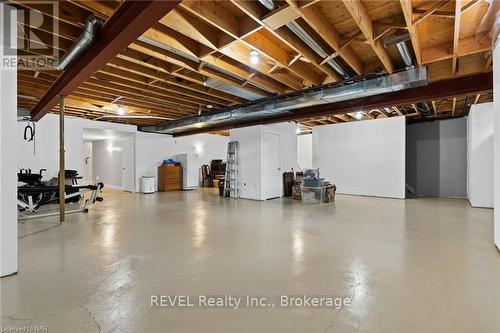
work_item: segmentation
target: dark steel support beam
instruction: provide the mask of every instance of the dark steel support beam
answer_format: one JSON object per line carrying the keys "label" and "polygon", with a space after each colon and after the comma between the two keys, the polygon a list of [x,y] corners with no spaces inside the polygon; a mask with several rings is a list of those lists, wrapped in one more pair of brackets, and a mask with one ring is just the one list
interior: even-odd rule
{"label": "dark steel support beam", "polygon": [[485,93],[493,90],[493,77],[491,72],[471,76],[459,77],[451,79],[434,82],[424,86],[407,89],[399,91],[334,103],[314,106],[300,109],[290,110],[290,112],[271,117],[236,123],[230,123],[204,127],[199,129],[176,133],[174,136],[183,136],[219,130],[226,130],[235,128],[289,121],[299,121],[304,119],[322,116],[348,113],[394,105],[405,105],[462,96],[469,94]]}
{"label": "dark steel support beam", "polygon": [[69,95],[96,72],[127,47],[146,31],[180,3],[180,0],[143,0],[141,1],[124,1],[111,17],[107,20],[93,44],[62,73],[31,111],[32,116],[35,121],[39,120],[56,106],[60,96],[65,96]]}

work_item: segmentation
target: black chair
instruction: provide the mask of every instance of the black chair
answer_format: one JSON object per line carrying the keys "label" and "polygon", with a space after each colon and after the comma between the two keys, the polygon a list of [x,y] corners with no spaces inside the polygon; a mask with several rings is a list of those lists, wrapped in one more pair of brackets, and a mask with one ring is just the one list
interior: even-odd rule
{"label": "black chair", "polygon": [[210,167],[207,165],[202,165],[202,187],[213,187],[213,178],[210,172]]}
{"label": "black chair", "polygon": [[224,164],[222,160],[212,160],[210,164],[210,172],[212,179],[216,179],[221,180],[219,179],[224,179],[225,175],[225,162]]}

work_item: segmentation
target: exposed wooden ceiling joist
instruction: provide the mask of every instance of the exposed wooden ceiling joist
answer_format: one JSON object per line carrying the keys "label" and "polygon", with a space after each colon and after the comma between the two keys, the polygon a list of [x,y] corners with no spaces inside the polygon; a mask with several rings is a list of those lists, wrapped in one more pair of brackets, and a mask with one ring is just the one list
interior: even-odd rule
{"label": "exposed wooden ceiling joist", "polygon": [[[199,111],[208,112],[247,102],[250,96],[269,97],[340,79],[338,73],[327,63],[334,58],[352,73],[363,75],[368,72],[403,68],[401,58],[393,46],[377,47],[387,36],[404,29],[408,30],[417,65],[429,64],[430,81],[484,71],[491,71],[491,43],[485,34],[476,31],[489,5],[486,1],[468,0],[459,5],[454,1],[383,0],[378,2],[309,0],[274,0],[275,9],[270,11],[257,1],[225,0],[192,1],[188,0],[160,19],[139,39],[135,40],[74,91],[78,98],[88,98],[115,107],[110,101],[121,95],[122,104],[149,112],[162,113],[176,119]],[[19,50],[20,55],[40,55],[49,60],[54,53],[62,56],[80,35],[86,19],[90,13],[107,20],[116,10],[122,1],[59,1],[60,11],[56,16],[38,3],[13,0],[7,0],[20,8],[25,7],[41,11],[45,23],[35,28],[29,20],[25,23],[40,35],[40,41],[51,45],[51,23],[59,22],[58,45],[52,45],[57,50]],[[22,72],[20,104],[32,107],[61,71],[40,69]],[[319,44],[329,56],[320,56],[292,32],[286,25],[294,21]],[[439,119],[452,115],[452,99],[445,101],[436,99],[434,103],[439,111]],[[311,121],[315,124],[354,121],[353,117],[348,115],[338,118],[321,117]],[[78,107],[72,107],[71,112],[90,118],[100,112],[94,108],[86,112],[80,108],[88,104],[83,103]],[[363,119],[383,117],[385,113],[364,109]],[[459,96],[454,116],[460,116],[465,97]],[[260,61],[253,62],[250,56],[252,49],[260,52]],[[391,105],[402,113],[406,115],[405,106]],[[487,101],[491,96],[487,94],[478,102]],[[395,108],[389,116],[399,115]]]}
{"label": "exposed wooden ceiling joist", "polygon": [[422,52],[420,43],[420,39],[418,31],[412,20],[413,15],[413,11],[412,4],[411,0],[400,0],[401,6],[410,37],[411,41],[418,65],[422,65]]}
{"label": "exposed wooden ceiling joist", "polygon": [[462,4],[462,0],[455,0],[455,17],[454,22],[453,43],[453,48],[452,69],[452,74],[455,74],[457,70],[458,62],[458,54],[457,56],[458,48],[460,31],[461,13]]}
{"label": "exposed wooden ceiling joist", "polygon": [[365,37],[368,43],[376,54],[379,59],[388,73],[392,73],[394,71],[394,67],[390,58],[387,51],[379,40],[375,41],[374,39],[374,30],[373,23],[364,5],[361,0],[342,0],[345,6],[360,29]]}
{"label": "exposed wooden ceiling joist", "polygon": [[163,16],[175,7],[178,1],[143,1],[139,2],[126,2],[121,5],[116,12],[106,23],[92,47],[85,52],[71,65],[69,69],[60,76],[39,102],[32,110],[32,116],[34,120],[39,120],[56,105],[60,97],[68,95],[95,72],[101,68],[121,50],[135,40],[146,30]]}
{"label": "exposed wooden ceiling joist", "polygon": [[288,2],[301,16],[328,44],[340,56],[352,67],[357,74],[362,74],[364,71],[363,65],[357,56],[348,45],[344,44],[334,26],[328,22],[328,21],[318,9],[313,6],[299,7],[300,3],[299,0],[287,0]]}

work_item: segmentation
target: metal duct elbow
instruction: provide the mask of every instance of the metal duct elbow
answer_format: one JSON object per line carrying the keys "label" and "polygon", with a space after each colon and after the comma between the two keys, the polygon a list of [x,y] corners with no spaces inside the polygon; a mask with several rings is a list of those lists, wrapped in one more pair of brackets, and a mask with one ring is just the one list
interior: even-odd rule
{"label": "metal duct elbow", "polygon": [[83,32],[77,40],[71,47],[67,53],[60,59],[57,67],[59,70],[63,70],[84,52],[91,45],[95,38],[99,29],[104,21],[92,15],[87,18],[84,30]]}
{"label": "metal duct elbow", "polygon": [[[291,30],[291,31],[312,49],[316,53],[322,58],[328,57],[328,55],[318,43],[305,31],[294,21],[293,21],[285,25]],[[332,59],[327,62],[332,68],[336,71],[345,79],[349,78],[350,76],[346,69],[341,64],[336,61]],[[273,0],[257,0],[270,11],[276,8]]]}
{"label": "metal duct elbow", "polygon": [[410,38],[408,31],[396,33],[390,36],[383,41],[384,47],[387,48],[392,45],[395,45],[403,60],[407,69],[413,66],[413,60],[411,52],[408,47],[407,42]]}
{"label": "metal duct elbow", "polygon": [[344,79],[348,79],[350,76],[343,66],[339,63],[336,61],[332,59],[333,60],[328,61],[328,64],[341,75]]}
{"label": "metal duct elbow", "polygon": [[273,10],[275,7],[274,2],[273,4],[273,0],[259,0],[259,2],[263,5],[269,10]]}
{"label": "metal duct elbow", "polygon": [[406,66],[406,68],[412,67],[413,65],[413,60],[410,51],[407,46],[406,41],[404,41],[396,44],[396,46]]}
{"label": "metal duct elbow", "polygon": [[[328,57],[328,55],[320,45],[299,25],[294,21],[292,21],[286,25],[289,29],[307,45],[317,54],[323,59]],[[349,78],[350,76],[349,74],[341,64],[333,59],[330,59],[327,63],[345,79]]]}

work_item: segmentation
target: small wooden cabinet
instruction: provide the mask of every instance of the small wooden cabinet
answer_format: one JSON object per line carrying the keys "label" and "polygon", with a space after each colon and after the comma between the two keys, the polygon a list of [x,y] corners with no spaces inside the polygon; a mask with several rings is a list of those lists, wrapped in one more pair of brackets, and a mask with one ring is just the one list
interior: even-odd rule
{"label": "small wooden cabinet", "polygon": [[158,170],[159,178],[158,176],[159,181],[158,185],[159,191],[163,191],[182,190],[182,166],[160,166]]}

